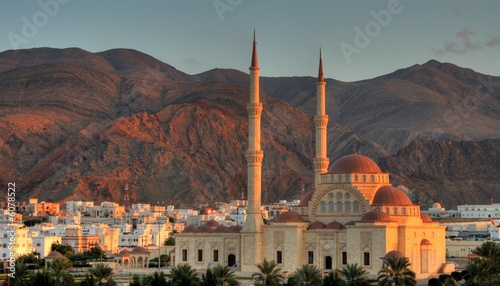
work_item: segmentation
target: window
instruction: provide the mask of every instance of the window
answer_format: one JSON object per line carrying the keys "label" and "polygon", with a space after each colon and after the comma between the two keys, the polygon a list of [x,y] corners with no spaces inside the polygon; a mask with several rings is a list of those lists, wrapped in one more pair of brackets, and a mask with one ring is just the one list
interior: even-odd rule
{"label": "window", "polygon": [[276,260],[277,264],[282,264],[283,262],[282,251],[277,251],[276,256],[278,257],[276,257],[277,259]]}
{"label": "window", "polygon": [[308,264],[313,264],[314,262],[314,252],[312,251],[308,251]]}
{"label": "window", "polygon": [[182,261],[186,262],[187,260],[187,256],[188,252],[187,254],[187,249],[183,249],[182,252]]}
{"label": "window", "polygon": [[321,202],[320,205],[320,210],[321,212],[325,212],[326,210],[326,206],[325,202]]}
{"label": "window", "polygon": [[398,214],[398,210],[395,206],[393,209],[394,216],[395,215],[397,215]]}
{"label": "window", "polygon": [[41,243],[37,242],[39,243],[36,243],[36,246],[39,247],[41,246]]}
{"label": "window", "polygon": [[218,250],[216,249],[214,250],[213,251],[213,260],[214,262],[218,262],[219,260],[218,256],[219,256]]}
{"label": "window", "polygon": [[202,262],[203,260],[203,250],[199,249],[198,252],[198,262]]}
{"label": "window", "polygon": [[333,212],[334,210],[334,206],[333,202],[329,202],[328,204],[329,212]]}
{"label": "window", "polygon": [[370,264],[370,252],[364,252],[363,255],[363,262],[365,266],[369,266]]}
{"label": "window", "polygon": [[358,180],[358,175],[355,175],[354,178],[355,182],[359,181]]}
{"label": "window", "polygon": [[356,200],[353,204],[353,211],[355,212],[359,212],[359,204]]}
{"label": "window", "polygon": [[341,202],[337,202],[337,207],[336,205],[337,209],[337,212],[342,212],[342,203]]}
{"label": "window", "polygon": [[366,175],[363,175],[362,178],[363,178],[363,182],[366,182]]}
{"label": "window", "polygon": [[407,214],[406,208],[402,208],[402,214],[405,215]]}
{"label": "window", "polygon": [[345,205],[345,212],[350,212],[351,210],[351,206],[350,202],[346,202]]}
{"label": "window", "polygon": [[5,243],[3,243],[2,247],[5,248],[7,248],[7,244]]}
{"label": "window", "polygon": [[347,265],[347,252],[343,251],[342,254],[342,265]]}

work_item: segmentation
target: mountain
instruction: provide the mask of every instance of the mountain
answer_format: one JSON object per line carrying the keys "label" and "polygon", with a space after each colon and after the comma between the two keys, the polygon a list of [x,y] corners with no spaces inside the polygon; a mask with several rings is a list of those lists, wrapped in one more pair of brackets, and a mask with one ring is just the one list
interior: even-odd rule
{"label": "mountain", "polygon": [[[52,201],[85,200],[122,202],[124,185],[129,182],[132,202],[163,202],[181,207],[214,201],[226,201],[244,196],[246,185],[245,154],[248,130],[246,106],[248,99],[248,75],[237,70],[216,69],[195,75],[188,75],[150,56],[134,50],[116,49],[98,53],[91,53],[77,48],[63,49],[42,48],[0,52],[0,183],[17,182],[19,200],[33,196]],[[499,183],[494,174],[499,174],[500,78],[484,75],[450,64],[432,61],[369,80],[348,83],[327,79],[327,112],[330,118],[328,133],[330,162],[352,152],[353,148],[379,162],[383,170],[390,172],[393,183],[404,185],[420,203],[429,204],[436,200],[451,207],[467,198],[475,202],[484,202],[495,196]],[[311,160],[314,150],[315,77],[292,77],[264,78],[260,79],[263,105],[262,143],[265,154],[263,165],[263,202],[271,202],[283,198],[299,198],[302,183],[310,187],[313,177]]]}

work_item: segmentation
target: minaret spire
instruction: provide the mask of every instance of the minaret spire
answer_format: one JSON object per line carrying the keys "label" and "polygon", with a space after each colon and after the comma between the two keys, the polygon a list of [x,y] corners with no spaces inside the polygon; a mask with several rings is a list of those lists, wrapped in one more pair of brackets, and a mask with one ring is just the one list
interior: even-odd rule
{"label": "minaret spire", "polygon": [[260,69],[258,65],[256,43],[254,30],[254,36],[252,58],[250,69],[250,94],[247,109],[249,121],[249,126],[248,149],[246,153],[247,165],[247,193],[248,200],[247,215],[241,233],[243,255],[241,263],[241,271],[251,273],[256,272],[255,265],[261,262],[262,254],[262,228],[264,224],[261,212],[262,162],[264,154],[261,148],[261,125],[262,103],[260,103],[259,86],[259,75]]}
{"label": "minaret spire", "polygon": [[255,30],[254,31],[253,48],[252,54],[252,58],[251,65],[250,69],[254,68],[258,68],[258,60],[256,43]]}
{"label": "minaret spire", "polygon": [[320,54],[319,65],[318,78],[318,82],[324,82],[324,78],[322,62],[322,58],[321,47],[320,49]]}
{"label": "minaret spire", "polygon": [[327,156],[327,133],[328,115],[326,115],[326,100],[325,91],[326,83],[324,79],[322,60],[321,49],[320,47],[319,67],[318,72],[317,91],[316,95],[317,99],[317,112],[314,118],[316,134],[316,152],[315,157],[313,160],[315,172],[315,188],[321,183],[321,174],[328,172],[329,159]]}

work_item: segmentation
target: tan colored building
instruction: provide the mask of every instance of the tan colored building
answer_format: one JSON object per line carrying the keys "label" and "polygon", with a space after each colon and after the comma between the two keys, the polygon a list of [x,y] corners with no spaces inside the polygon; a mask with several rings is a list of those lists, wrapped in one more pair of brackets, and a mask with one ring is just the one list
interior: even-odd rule
{"label": "tan colored building", "polygon": [[89,250],[94,247],[99,246],[100,239],[99,236],[94,235],[90,235],[86,236],[82,235],[82,231],[81,227],[75,227],[71,228],[66,228],[66,235],[61,238],[61,245],[70,245],[75,253],[82,253]]}
{"label": "tan colored building", "polygon": [[412,270],[416,272],[418,278],[424,278],[440,272],[445,266],[445,227],[431,220],[429,216],[420,213],[420,206],[412,203],[404,192],[390,185],[389,174],[382,172],[377,164],[369,158],[355,153],[342,157],[330,165],[326,153],[327,147],[326,130],[328,118],[325,112],[325,85],[321,57],[317,85],[317,113],[314,119],[316,130],[316,154],[313,160],[315,172],[315,189],[304,196],[300,204],[264,225],[260,212],[261,204],[261,172],[263,152],[260,148],[260,115],[262,107],[258,99],[259,82],[256,46],[255,41],[250,71],[249,140],[247,156],[248,172],[248,212],[243,227],[225,227],[212,220],[199,227],[189,226],[176,236],[175,264],[187,263],[198,269],[203,269],[215,264],[233,266],[244,275],[250,275],[257,270],[255,265],[264,259],[276,261],[283,270],[292,272],[306,264],[314,265],[323,272],[341,268],[348,264],[356,263],[368,271],[372,277],[376,277],[383,264],[383,258],[391,256],[401,256],[409,258]]}
{"label": "tan colored building", "polygon": [[30,198],[29,200],[29,204],[27,206],[27,211],[34,216],[50,215],[54,215],[60,212],[60,206],[58,203],[54,203],[42,201],[43,202],[38,202],[38,199],[34,198]]}

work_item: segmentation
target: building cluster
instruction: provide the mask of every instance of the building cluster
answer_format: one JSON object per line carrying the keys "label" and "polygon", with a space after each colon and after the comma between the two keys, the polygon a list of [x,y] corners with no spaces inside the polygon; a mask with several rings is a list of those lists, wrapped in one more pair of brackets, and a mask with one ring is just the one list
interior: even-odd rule
{"label": "building cluster", "polygon": [[[59,258],[58,254],[51,253],[52,244],[70,245],[74,253],[82,253],[89,250],[93,247],[98,246],[105,252],[107,256],[114,257],[119,266],[126,268],[138,268],[147,266],[150,258],[154,258],[161,254],[171,254],[172,248],[163,247],[168,239],[174,235],[183,231],[186,226],[199,227],[210,221],[229,227],[243,225],[247,211],[247,200],[234,200],[228,203],[217,202],[207,206],[201,206],[197,209],[176,209],[171,205],[167,206],[139,203],[130,205],[128,209],[116,202],[104,202],[98,205],[93,202],[79,201],[69,201],[64,204],[41,202],[33,197],[26,202],[16,202],[16,212],[13,220],[4,203],[0,203],[0,246],[0,260],[8,260],[11,250],[9,244],[11,235],[8,233],[13,226],[15,230],[15,257],[34,253],[43,259]],[[263,219],[271,219],[285,211],[291,206],[298,205],[299,201],[288,202],[283,200],[275,204],[269,204],[262,207],[261,211]],[[22,223],[30,220],[41,222],[27,227]]]}

